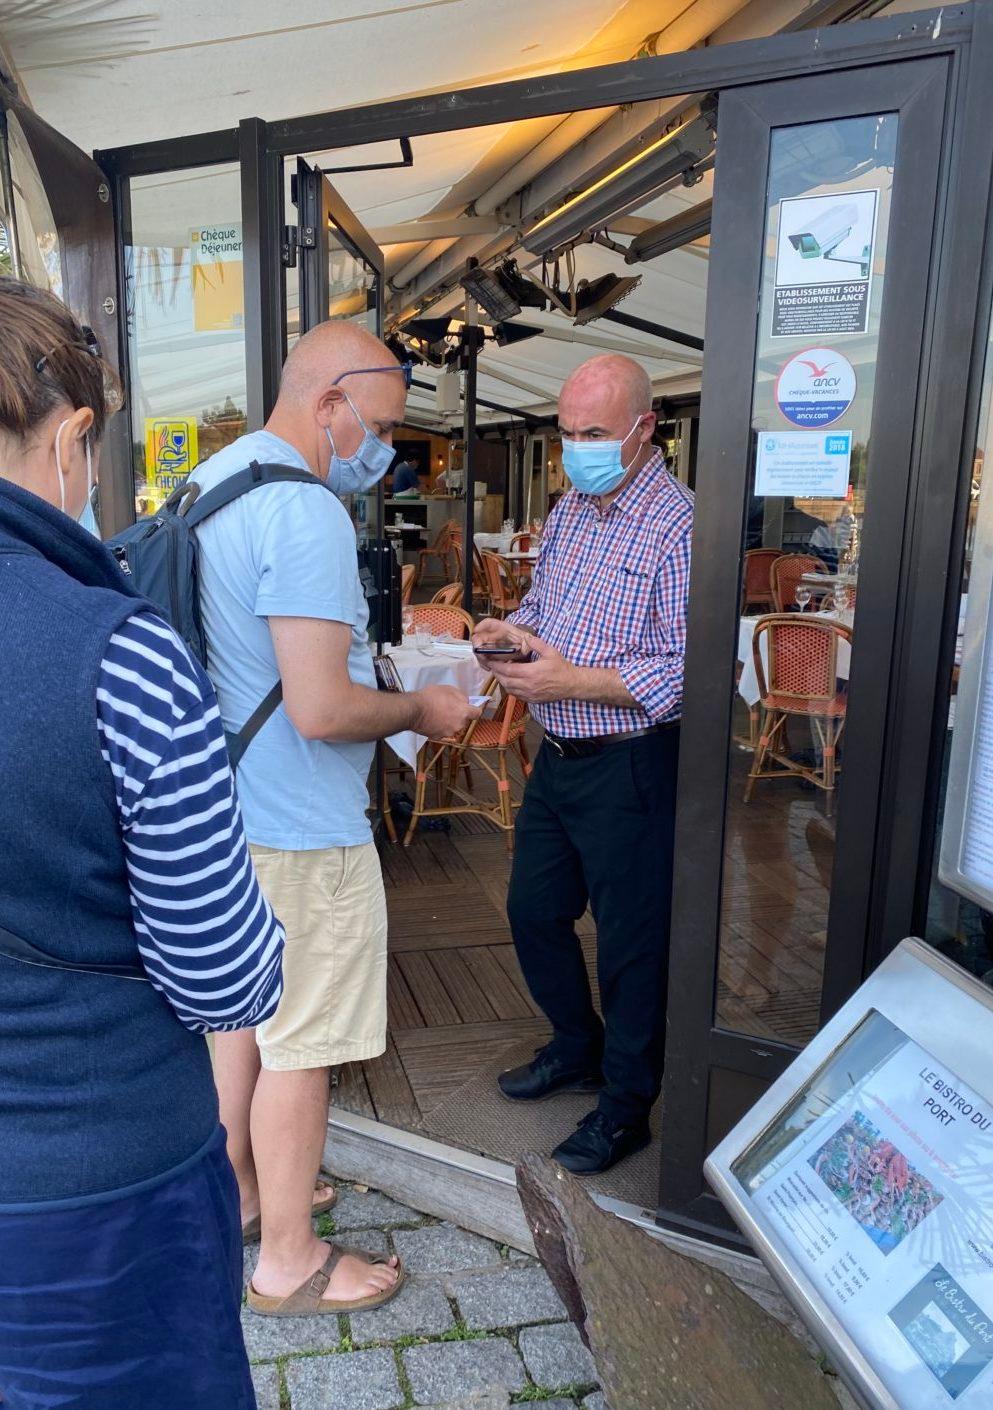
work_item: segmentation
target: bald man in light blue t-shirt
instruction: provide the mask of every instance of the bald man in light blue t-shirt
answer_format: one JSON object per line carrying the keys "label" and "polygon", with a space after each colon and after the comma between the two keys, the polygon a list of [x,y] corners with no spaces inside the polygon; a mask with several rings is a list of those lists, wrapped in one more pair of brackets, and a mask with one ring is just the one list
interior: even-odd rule
{"label": "bald man in light blue t-shirt", "polygon": [[239,731],[279,678],[284,701],[248,746],[236,778],[251,852],[261,884],[286,930],[283,997],[275,1015],[253,1034],[217,1035],[215,1069],[229,1152],[239,1183],[246,1240],[261,1235],[259,1262],[248,1292],[248,1306],[263,1315],[344,1311],[393,1295],[402,1280],[397,1262],[329,1249],[312,1231],[312,1212],[332,1206],[336,1192],[316,1182],[325,1143],[331,1066],[381,1055],[386,1043],[386,907],[380,868],[367,814],[367,782],[376,740],[407,729],[438,739],[460,732],[476,713],[461,692],[445,686],[399,695],[378,692],[367,636],[368,612],[358,572],[355,531],[338,494],[370,490],[393,462],[392,436],[404,416],[407,378],[392,354],[367,331],[349,323],[325,323],[299,340],[286,363],[278,402],[264,430],[244,436],[197,468],[194,478],[206,491],[255,460],[307,469],[328,484],[276,483],[259,487],[212,515],[199,530],[202,609],[212,675],[225,728]]}

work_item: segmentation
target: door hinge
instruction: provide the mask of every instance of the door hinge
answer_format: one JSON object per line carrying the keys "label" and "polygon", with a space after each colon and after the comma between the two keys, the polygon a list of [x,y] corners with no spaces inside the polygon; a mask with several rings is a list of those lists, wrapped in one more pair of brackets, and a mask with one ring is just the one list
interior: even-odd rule
{"label": "door hinge", "polygon": [[300,248],[307,249],[312,249],[316,248],[317,242],[317,232],[315,227],[311,225],[300,225],[299,230],[298,239]]}
{"label": "door hinge", "polygon": [[283,238],[281,244],[281,260],[284,267],[295,268],[297,263],[297,257],[298,235],[296,226],[288,225],[283,227]]}

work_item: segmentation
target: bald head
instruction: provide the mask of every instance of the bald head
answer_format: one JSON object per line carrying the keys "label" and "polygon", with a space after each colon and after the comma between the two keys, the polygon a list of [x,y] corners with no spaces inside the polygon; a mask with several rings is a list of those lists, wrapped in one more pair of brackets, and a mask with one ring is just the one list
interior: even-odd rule
{"label": "bald head", "polygon": [[612,410],[623,411],[628,419],[628,430],[636,417],[652,410],[652,390],[650,378],[644,368],[632,359],[622,354],[607,353],[590,358],[573,371],[564,383],[560,399],[560,412],[563,405],[582,408],[584,414],[600,411],[609,406]]}
{"label": "bald head", "polygon": [[319,325],[299,339],[284,364],[278,400],[266,427],[301,451],[314,471],[322,477],[327,473],[332,441],[339,456],[348,457],[355,453],[364,435],[363,423],[378,437],[391,444],[394,430],[402,424],[406,402],[406,387],[398,360],[382,342],[361,325],[343,320],[332,320]]}
{"label": "bald head", "polygon": [[360,325],[345,320],[332,320],[320,324],[302,336],[290,352],[284,365],[278,400],[293,403],[307,402],[313,394],[358,368],[398,366],[397,359],[381,341]]}

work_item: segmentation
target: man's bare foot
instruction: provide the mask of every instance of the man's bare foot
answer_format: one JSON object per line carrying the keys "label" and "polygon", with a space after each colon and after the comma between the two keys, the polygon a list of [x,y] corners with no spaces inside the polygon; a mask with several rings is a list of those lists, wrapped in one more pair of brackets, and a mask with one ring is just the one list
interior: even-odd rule
{"label": "man's bare foot", "polygon": [[[399,1275],[399,1259],[394,1255],[387,1264],[370,1264],[360,1257],[345,1255],[337,1263],[321,1300],[350,1302],[376,1295],[393,1287]],[[274,1258],[261,1258],[252,1279],[253,1289],[261,1296],[282,1298],[290,1296],[322,1267],[328,1256],[329,1245],[316,1239],[310,1257],[298,1264],[280,1264]]]}
{"label": "man's bare foot", "polygon": [[[257,1191],[253,1203],[241,1202],[241,1217],[242,1227],[245,1228],[253,1219],[257,1219],[260,1213],[260,1204]],[[312,1203],[315,1207],[335,1194],[335,1187],[323,1181],[318,1181],[315,1190]]]}

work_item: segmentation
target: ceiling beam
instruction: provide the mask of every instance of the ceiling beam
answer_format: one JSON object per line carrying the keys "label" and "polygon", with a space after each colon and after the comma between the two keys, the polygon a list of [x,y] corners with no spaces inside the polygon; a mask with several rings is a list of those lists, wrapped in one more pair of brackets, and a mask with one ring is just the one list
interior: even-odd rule
{"label": "ceiling beam", "polygon": [[411,242],[424,242],[441,238],[457,238],[485,234],[497,234],[503,228],[496,216],[480,217],[456,215],[445,218],[422,217],[403,223],[375,227],[370,230],[371,237],[382,246]]}
{"label": "ceiling beam", "polygon": [[676,351],[668,348],[662,349],[655,345],[629,339],[621,335],[613,337],[591,331],[588,325],[582,329],[571,327],[543,327],[543,335],[554,341],[563,342],[596,348],[603,351],[612,351],[635,357],[645,357],[660,361],[684,364],[693,367],[702,367],[703,361],[702,355]]}

